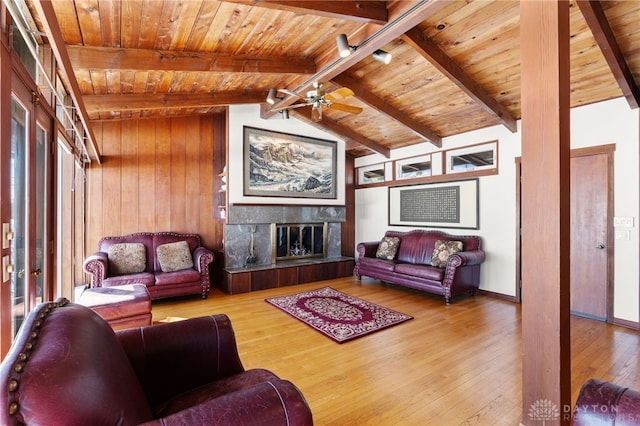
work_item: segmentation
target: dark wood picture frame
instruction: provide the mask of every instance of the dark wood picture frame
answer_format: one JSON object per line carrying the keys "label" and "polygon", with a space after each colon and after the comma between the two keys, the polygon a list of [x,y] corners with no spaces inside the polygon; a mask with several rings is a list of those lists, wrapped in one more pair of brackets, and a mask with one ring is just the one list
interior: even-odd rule
{"label": "dark wood picture frame", "polygon": [[336,199],[337,171],[337,142],[244,126],[243,134],[244,152],[244,195],[251,196],[331,199]]}

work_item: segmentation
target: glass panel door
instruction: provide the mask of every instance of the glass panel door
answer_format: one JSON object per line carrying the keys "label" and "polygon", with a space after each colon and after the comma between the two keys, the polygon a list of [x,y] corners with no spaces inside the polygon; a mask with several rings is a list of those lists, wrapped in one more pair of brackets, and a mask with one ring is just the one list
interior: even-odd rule
{"label": "glass panel door", "polygon": [[9,306],[11,310],[8,323],[2,323],[0,331],[4,343],[7,335],[14,337],[25,317],[38,303],[53,299],[48,271],[51,267],[49,244],[51,240],[49,228],[50,217],[47,200],[50,198],[48,186],[50,171],[50,157],[49,153],[52,119],[37,103],[33,103],[31,93],[20,88],[11,96],[11,128],[9,162],[9,207],[10,216],[8,221],[9,259],[8,293],[3,298],[8,297],[9,301],[3,301],[3,306]]}
{"label": "glass panel door", "polygon": [[36,165],[35,169],[34,190],[35,199],[33,203],[35,214],[35,243],[34,268],[32,272],[35,281],[33,290],[35,294],[32,298],[33,302],[32,307],[44,301],[45,293],[45,274],[48,270],[46,263],[47,259],[47,217],[46,213],[47,209],[47,201],[46,178],[47,172],[48,134],[42,123],[36,123],[35,160]]}
{"label": "glass panel door", "polygon": [[58,140],[57,159],[57,167],[58,171],[57,180],[57,218],[57,239],[58,245],[57,249],[58,265],[66,265],[57,269],[57,293],[73,301],[73,287],[68,284],[74,282],[74,258],[73,219],[74,213],[73,204],[74,200],[73,195],[74,157],[61,136]]}
{"label": "glass panel door", "polygon": [[11,315],[11,332],[14,336],[21,325],[27,312],[27,288],[26,284],[27,246],[27,213],[26,209],[28,180],[26,164],[28,156],[28,110],[17,98],[12,97],[10,177],[10,200],[11,204],[10,231],[12,235],[10,249],[10,260],[12,271],[10,275]]}

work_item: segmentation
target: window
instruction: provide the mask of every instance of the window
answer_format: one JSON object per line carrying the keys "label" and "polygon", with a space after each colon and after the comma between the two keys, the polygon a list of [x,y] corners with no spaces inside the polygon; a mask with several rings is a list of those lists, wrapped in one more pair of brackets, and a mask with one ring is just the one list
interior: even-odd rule
{"label": "window", "polygon": [[362,185],[365,184],[369,184],[383,182],[387,179],[387,172],[385,164],[376,164],[368,166],[358,168],[358,184]]}
{"label": "window", "polygon": [[20,31],[14,24],[12,29],[13,35],[13,41],[12,46],[17,55],[25,68],[34,80],[36,80],[36,61],[31,51],[28,43],[31,42],[31,48],[36,50],[35,44],[30,40],[25,40]]}
{"label": "window", "polygon": [[451,150],[446,152],[446,173],[456,173],[492,169],[497,168],[497,141],[488,143],[459,149]]}
{"label": "window", "polygon": [[415,157],[396,161],[396,179],[406,179],[431,176],[432,172],[432,166],[431,155],[424,155],[426,156]]}

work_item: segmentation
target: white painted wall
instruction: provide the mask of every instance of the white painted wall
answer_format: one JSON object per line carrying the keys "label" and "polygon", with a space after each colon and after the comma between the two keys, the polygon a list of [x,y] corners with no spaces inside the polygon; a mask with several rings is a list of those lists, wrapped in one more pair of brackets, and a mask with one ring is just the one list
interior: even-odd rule
{"label": "white painted wall", "polygon": [[619,319],[638,322],[640,314],[639,274],[640,252],[639,224],[640,216],[639,210],[640,130],[640,113],[639,109],[631,110],[624,98],[614,100],[574,109],[571,115],[571,131],[572,147],[586,147],[596,145],[615,144],[616,148],[614,156],[614,217],[632,217],[635,225],[631,228],[618,228],[614,230],[628,231],[629,239],[616,239],[614,248],[615,252],[614,277],[614,316]]}
{"label": "white painted wall", "polygon": [[[640,321],[640,268],[640,236],[638,231],[640,195],[640,111],[630,109],[624,98],[573,109],[571,113],[571,148],[616,144],[614,159],[614,217],[633,217],[635,225],[629,229],[629,240],[615,240],[614,291],[614,318],[635,322]],[[443,150],[495,140],[499,141],[499,175],[479,178],[480,207],[479,212],[480,230],[444,229],[453,234],[472,234],[482,236],[487,258],[481,269],[481,289],[514,297],[516,282],[516,223],[515,158],[521,155],[521,132],[512,133],[501,125],[443,139]],[[336,141],[334,136],[320,131],[295,119],[282,120],[279,115],[267,120],[261,119],[258,105],[231,106],[229,115],[228,186],[229,203],[273,203],[318,204],[318,200],[297,198],[291,199],[243,196],[242,178],[243,168],[243,125]],[[388,228],[388,189],[383,187],[356,189],[356,241],[378,241]],[[356,167],[440,151],[428,143],[392,150],[390,160],[378,154],[356,159]],[[336,200],[320,200],[323,205],[344,205],[344,142],[338,139],[338,183]],[[399,230],[409,230],[405,227],[393,227]]]}
{"label": "white painted wall", "polygon": [[[578,108],[571,110],[571,130],[572,148],[611,144],[616,144],[614,159],[614,216],[634,217],[634,227],[629,230],[630,240],[615,240],[614,291],[614,317],[629,321],[639,322],[639,257],[640,251],[638,227],[639,213],[639,175],[640,115],[638,110],[631,110],[624,99],[618,99]],[[481,269],[481,289],[512,296],[515,295],[516,277],[516,223],[515,158],[521,155],[521,132],[512,133],[502,126],[496,126],[443,139],[443,150],[499,139],[498,161],[500,174],[479,178],[480,207],[479,212],[480,230],[466,230],[444,229],[453,234],[472,234],[482,236],[487,258]],[[376,187],[356,190],[356,241],[378,241],[387,229],[407,230],[407,227],[388,227],[387,188]],[[391,160],[438,151],[430,144],[426,143],[408,148],[393,150]],[[373,155],[356,159],[356,167],[383,162],[385,158],[379,155]]]}

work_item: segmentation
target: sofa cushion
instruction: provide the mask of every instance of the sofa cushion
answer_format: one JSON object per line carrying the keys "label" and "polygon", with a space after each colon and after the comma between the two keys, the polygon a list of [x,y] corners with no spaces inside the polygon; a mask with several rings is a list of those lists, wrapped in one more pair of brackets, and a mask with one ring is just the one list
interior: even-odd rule
{"label": "sofa cushion", "polygon": [[395,258],[401,240],[397,237],[390,237],[384,236],[380,242],[376,253],[376,257],[381,259],[392,260]]}
{"label": "sofa cushion", "polygon": [[123,285],[136,284],[143,284],[148,287],[153,286],[155,282],[155,278],[153,274],[146,272],[126,275],[113,276],[103,279],[102,283],[102,287],[110,287]]}
{"label": "sofa cushion", "polygon": [[444,269],[426,265],[413,264],[407,263],[401,263],[396,265],[395,272],[421,278],[437,281],[442,281],[444,277]]}
{"label": "sofa cushion", "polygon": [[398,250],[397,258],[398,262],[430,265],[435,241],[440,238],[434,237],[433,233],[420,231],[411,231],[401,236],[402,242]]}
{"label": "sofa cushion", "polygon": [[365,268],[376,269],[386,271],[393,272],[396,264],[394,261],[392,261],[376,258],[368,257],[358,258],[358,262],[361,268]]}
{"label": "sofa cushion", "polygon": [[162,272],[173,272],[193,268],[193,260],[187,241],[180,241],[159,245],[157,248],[157,256]]}
{"label": "sofa cushion", "polygon": [[252,369],[244,372],[214,381],[194,389],[187,391],[159,404],[152,408],[156,418],[162,418],[219,397],[243,390],[251,386],[279,379],[276,375],[268,370],[260,369]]}
{"label": "sofa cushion", "polygon": [[146,250],[144,245],[140,243],[121,243],[111,245],[108,250],[109,270],[111,275],[121,275],[144,272],[146,266]]}
{"label": "sofa cushion", "polygon": [[458,252],[462,251],[463,247],[463,243],[461,241],[449,240],[437,240],[434,245],[433,253],[431,262],[432,266],[444,268],[450,255]]}
{"label": "sofa cushion", "polygon": [[200,273],[194,269],[187,269],[183,270],[170,272],[157,272],[155,276],[155,285],[160,286],[165,285],[187,283],[197,282],[200,281],[201,277]]}

